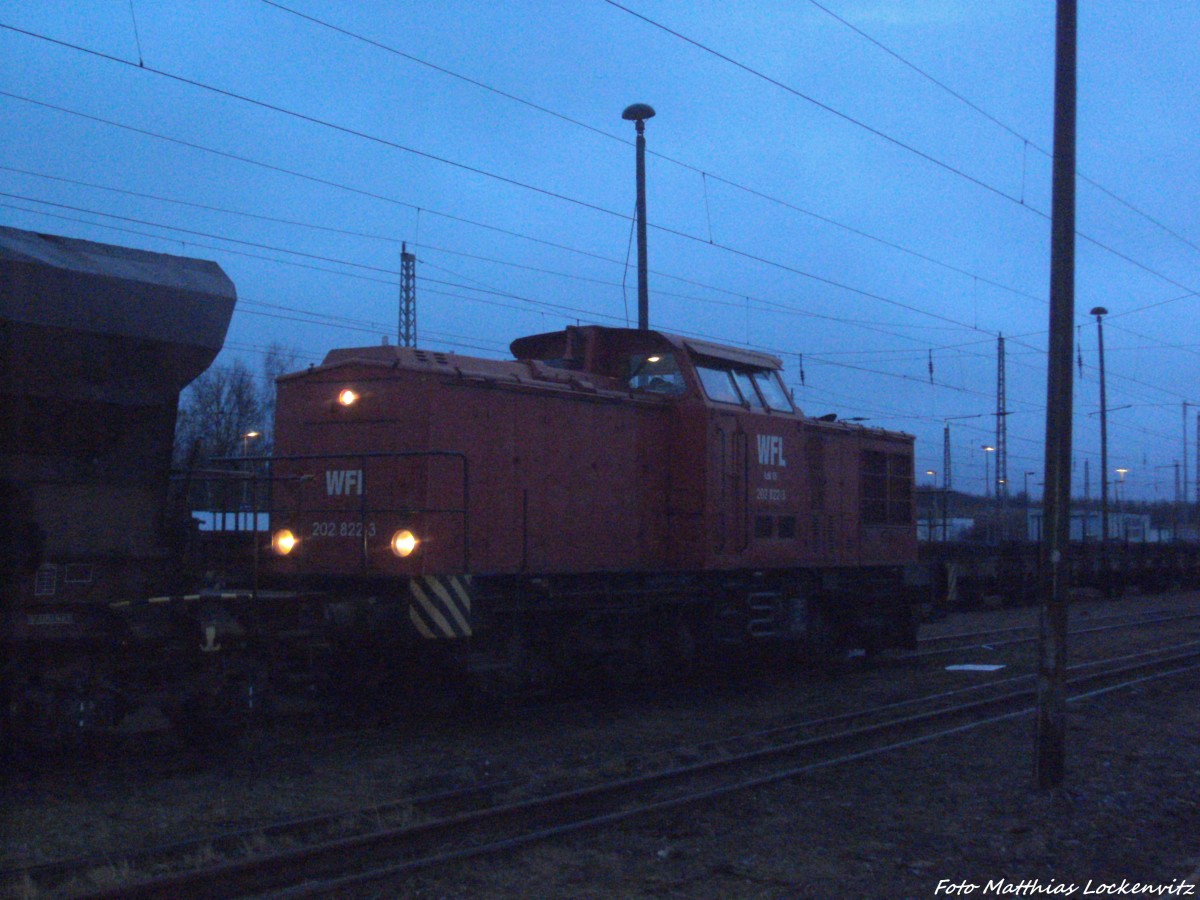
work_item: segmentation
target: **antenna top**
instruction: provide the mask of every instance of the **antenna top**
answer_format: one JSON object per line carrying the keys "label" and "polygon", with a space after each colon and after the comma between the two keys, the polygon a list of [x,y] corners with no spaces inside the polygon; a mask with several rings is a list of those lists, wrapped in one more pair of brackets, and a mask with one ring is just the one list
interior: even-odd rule
{"label": "antenna top", "polygon": [[647,104],[641,103],[637,103],[627,107],[622,114],[622,119],[633,121],[640,121],[655,117],[655,110]]}

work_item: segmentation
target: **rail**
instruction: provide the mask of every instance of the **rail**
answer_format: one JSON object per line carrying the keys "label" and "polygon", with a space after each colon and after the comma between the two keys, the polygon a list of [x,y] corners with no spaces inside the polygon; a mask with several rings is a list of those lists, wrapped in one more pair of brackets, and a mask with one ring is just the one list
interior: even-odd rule
{"label": "rail", "polygon": [[[971,700],[942,693],[911,700],[913,708],[875,719],[882,708],[790,724],[695,747],[700,758],[636,774],[588,780],[545,793],[514,791],[515,795],[440,816],[409,818],[360,833],[151,877],[131,880],[84,895],[93,900],[172,898],[180,896],[241,896],[269,894],[274,897],[344,896],[357,891],[375,891],[412,872],[488,855],[590,829],[594,830],[743,792],[834,766],[850,764],[1030,715],[1035,711],[1037,688],[1032,676],[1022,676],[1020,685],[1004,682],[987,685]],[[1074,666],[1069,683],[1072,703],[1166,678],[1192,674],[1200,667],[1200,646],[1196,642]]]}

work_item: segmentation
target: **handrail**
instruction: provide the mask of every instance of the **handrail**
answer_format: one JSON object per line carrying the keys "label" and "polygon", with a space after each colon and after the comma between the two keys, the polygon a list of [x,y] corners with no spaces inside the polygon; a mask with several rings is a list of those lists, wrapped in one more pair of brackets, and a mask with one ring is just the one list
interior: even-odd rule
{"label": "handrail", "polygon": [[[266,457],[236,457],[237,460],[264,461],[273,467],[275,463],[326,460],[344,460],[359,461],[361,470],[367,471],[366,460],[431,458],[457,459],[461,466],[462,507],[407,506],[403,507],[373,508],[368,505],[370,491],[364,474],[359,511],[362,539],[360,546],[360,569],[365,572],[368,565],[367,515],[371,512],[417,514],[457,514],[462,517],[463,567],[465,572],[470,572],[470,480],[468,455],[460,451],[438,450],[417,451],[381,451],[278,455]],[[270,479],[272,483],[282,480],[272,472]],[[324,507],[307,507],[312,511],[323,511]],[[268,508],[275,509],[272,497]],[[330,508],[342,512],[342,507]]]}
{"label": "handrail", "polygon": [[[462,524],[462,563],[464,572],[470,572],[470,489],[469,460],[465,452],[428,449],[424,451],[383,451],[223,457],[210,462],[230,464],[228,468],[210,468],[186,470],[173,476],[173,481],[182,482],[186,493],[194,486],[210,486],[205,492],[211,494],[212,486],[226,485],[226,489],[204,499],[203,511],[214,515],[223,532],[231,514],[235,517],[235,533],[242,533],[243,516],[249,516],[249,526],[244,531],[251,541],[251,576],[254,592],[258,591],[260,580],[260,516],[287,513],[292,515],[334,513],[343,516],[349,511],[346,506],[328,506],[315,499],[306,503],[306,482],[320,482],[313,474],[279,474],[278,464],[319,461],[345,460],[364,472],[361,497],[356,514],[361,530],[359,553],[359,572],[366,573],[369,567],[369,535],[367,525],[369,515],[443,515],[460,516]],[[372,507],[369,486],[369,461],[404,459],[447,459],[459,462],[462,505],[435,505]],[[277,504],[279,492],[289,486],[295,487],[295,503],[290,511]],[[189,513],[198,507],[185,492],[184,500]]]}

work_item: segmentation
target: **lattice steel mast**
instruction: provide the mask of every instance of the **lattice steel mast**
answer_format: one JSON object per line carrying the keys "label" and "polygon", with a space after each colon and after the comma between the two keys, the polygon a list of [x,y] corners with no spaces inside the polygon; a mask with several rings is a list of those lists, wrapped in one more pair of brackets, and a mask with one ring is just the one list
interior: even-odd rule
{"label": "lattice steel mast", "polygon": [[415,347],[417,343],[417,320],[415,282],[415,255],[407,252],[407,246],[405,241],[402,245],[401,261],[400,300],[398,342],[400,346]]}

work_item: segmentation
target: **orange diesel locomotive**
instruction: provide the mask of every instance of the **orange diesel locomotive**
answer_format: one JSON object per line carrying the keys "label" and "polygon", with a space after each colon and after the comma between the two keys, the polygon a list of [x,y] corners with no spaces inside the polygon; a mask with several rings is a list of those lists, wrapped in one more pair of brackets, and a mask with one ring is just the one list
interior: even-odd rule
{"label": "orange diesel locomotive", "polygon": [[279,379],[272,479],[270,569],[283,587],[339,598],[337,619],[358,649],[403,645],[457,655],[475,670],[505,673],[524,681],[594,661],[685,668],[725,647],[774,644],[823,654],[912,645],[917,588],[906,581],[916,559],[911,436],[801,414],[780,379],[781,361],[774,356],[653,331],[587,326],[517,339],[512,345],[513,361],[495,361],[386,345],[333,351],[316,367]]}

